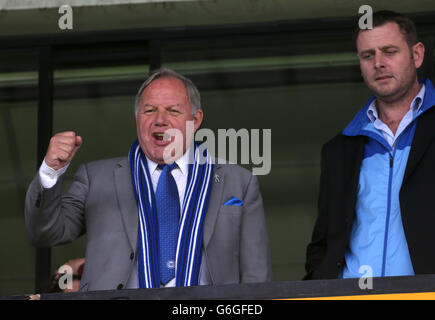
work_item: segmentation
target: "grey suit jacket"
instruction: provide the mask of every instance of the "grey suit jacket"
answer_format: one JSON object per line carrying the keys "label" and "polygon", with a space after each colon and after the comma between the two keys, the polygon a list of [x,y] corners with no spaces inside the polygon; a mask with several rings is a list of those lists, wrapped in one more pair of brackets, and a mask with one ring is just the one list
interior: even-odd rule
{"label": "grey suit jacket", "polygon": [[[79,168],[67,193],[62,195],[62,177],[51,189],[44,189],[41,185],[37,174],[28,188],[25,203],[25,220],[28,239],[33,245],[49,247],[73,241],[86,232],[86,245],[85,266],[80,287],[80,291],[95,290],[110,290],[124,287],[134,267],[137,247],[138,229],[138,210],[132,187],[130,168],[127,158],[114,158],[84,164]],[[270,251],[262,201],[257,178],[247,170],[236,165],[224,165],[216,164],[214,170],[220,179],[213,179],[209,205],[204,224],[203,241],[203,257],[207,264],[208,278],[211,284],[227,284],[272,281]],[[243,206],[223,206],[233,196],[243,200]]]}

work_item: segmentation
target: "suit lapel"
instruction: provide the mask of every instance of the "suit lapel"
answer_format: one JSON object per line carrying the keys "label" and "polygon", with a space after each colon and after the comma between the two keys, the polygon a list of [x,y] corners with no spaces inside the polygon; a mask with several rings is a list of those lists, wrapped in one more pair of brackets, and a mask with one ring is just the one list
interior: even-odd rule
{"label": "suit lapel", "polygon": [[124,228],[130,243],[131,248],[134,252],[136,251],[138,232],[138,212],[136,200],[132,189],[132,185],[130,169],[127,159],[122,159],[117,165],[114,170],[114,176],[116,193]]}
{"label": "suit lapel", "polygon": [[432,107],[420,116],[417,121],[417,126],[413,140],[407,164],[402,185],[406,182],[407,178],[411,175],[424,155],[435,136],[435,107]]}
{"label": "suit lapel", "polygon": [[218,164],[215,164],[214,169],[212,187],[209,204],[204,223],[203,245],[205,249],[206,248],[210,240],[213,233],[216,220],[219,209],[222,203],[222,198],[224,183],[224,177],[223,173],[222,166]]}

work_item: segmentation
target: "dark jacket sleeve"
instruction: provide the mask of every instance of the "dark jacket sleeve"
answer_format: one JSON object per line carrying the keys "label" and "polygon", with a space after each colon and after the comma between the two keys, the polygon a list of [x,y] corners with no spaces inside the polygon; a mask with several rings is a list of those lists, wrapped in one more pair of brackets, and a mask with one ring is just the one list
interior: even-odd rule
{"label": "dark jacket sleeve", "polygon": [[318,200],[318,216],[314,228],[311,241],[307,247],[306,254],[306,262],[305,266],[306,274],[304,280],[312,279],[313,274],[323,260],[327,246],[327,232],[329,212],[327,203],[328,195],[328,189],[327,184],[328,174],[326,156],[326,145],[322,146],[321,159],[321,165],[320,184]]}

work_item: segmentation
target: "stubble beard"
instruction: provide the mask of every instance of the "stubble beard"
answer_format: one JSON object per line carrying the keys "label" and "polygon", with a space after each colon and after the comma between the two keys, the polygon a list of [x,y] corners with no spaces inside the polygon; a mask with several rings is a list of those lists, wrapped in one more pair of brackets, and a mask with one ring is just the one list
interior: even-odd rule
{"label": "stubble beard", "polygon": [[383,91],[382,85],[376,87],[376,84],[372,84],[365,80],[367,86],[376,98],[389,104],[396,102],[401,100],[409,94],[412,89],[417,78],[417,73],[415,69],[405,72],[410,76],[406,76],[401,79],[397,80],[397,78],[393,76],[392,81],[393,86],[390,88],[385,88]]}

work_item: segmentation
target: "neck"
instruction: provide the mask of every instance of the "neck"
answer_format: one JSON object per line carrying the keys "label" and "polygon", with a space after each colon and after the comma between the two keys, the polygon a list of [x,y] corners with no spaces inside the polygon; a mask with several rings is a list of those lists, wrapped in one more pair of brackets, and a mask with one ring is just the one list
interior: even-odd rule
{"label": "neck", "polygon": [[376,101],[376,105],[378,112],[380,120],[386,124],[394,134],[395,134],[400,123],[402,119],[410,109],[410,106],[413,100],[420,90],[421,86],[416,79],[416,81],[410,90],[409,90],[399,98],[392,100],[385,100],[377,97]]}

